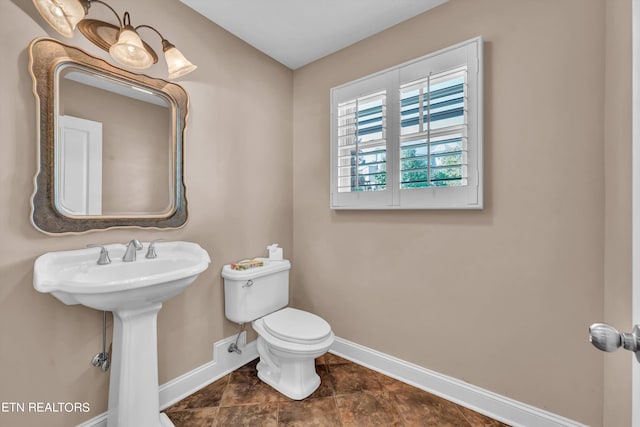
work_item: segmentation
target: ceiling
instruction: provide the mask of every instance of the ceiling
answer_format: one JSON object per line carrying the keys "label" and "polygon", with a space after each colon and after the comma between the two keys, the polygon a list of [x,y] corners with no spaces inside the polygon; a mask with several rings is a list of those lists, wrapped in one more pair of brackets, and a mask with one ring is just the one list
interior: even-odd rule
{"label": "ceiling", "polygon": [[296,69],[368,37],[444,3],[449,0],[250,0],[179,0],[228,31],[291,69]]}

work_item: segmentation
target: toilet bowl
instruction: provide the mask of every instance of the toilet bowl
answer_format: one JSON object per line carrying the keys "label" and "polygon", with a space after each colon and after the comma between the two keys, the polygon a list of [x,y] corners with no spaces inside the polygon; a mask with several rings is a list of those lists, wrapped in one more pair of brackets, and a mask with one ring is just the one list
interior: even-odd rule
{"label": "toilet bowl", "polygon": [[312,394],[319,386],[321,381],[315,370],[315,359],[326,353],[333,343],[335,338],[330,326],[324,319],[311,313],[291,308],[284,308],[252,322],[252,327],[258,334],[257,344],[260,361],[257,366],[258,375],[260,379],[291,399],[300,400]]}
{"label": "toilet bowl", "polygon": [[290,264],[288,260],[278,260],[258,259],[264,265],[246,270],[233,270],[229,264],[224,266],[222,272],[225,289],[225,315],[229,320],[242,324],[250,322],[258,335],[257,344],[260,360],[257,366],[258,376],[261,380],[291,399],[300,400],[312,394],[319,386],[321,381],[315,369],[315,359],[328,351],[335,339],[329,323],[317,315],[301,310],[288,307],[288,283]]}

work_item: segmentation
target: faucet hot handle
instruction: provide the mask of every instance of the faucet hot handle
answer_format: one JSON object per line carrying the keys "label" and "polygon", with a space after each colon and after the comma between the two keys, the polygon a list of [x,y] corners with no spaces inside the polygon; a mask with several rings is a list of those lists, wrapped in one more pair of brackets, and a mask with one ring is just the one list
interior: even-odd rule
{"label": "faucet hot handle", "polygon": [[163,241],[166,239],[155,239],[149,244],[147,252],[145,256],[145,258],[149,259],[153,259],[157,258],[157,255],[155,251],[155,243],[159,241]]}
{"label": "faucet hot handle", "polygon": [[105,265],[111,263],[107,249],[102,245],[92,244],[90,244],[86,246],[89,248],[93,247],[97,247],[101,248],[101,249],[97,263],[99,265]]}

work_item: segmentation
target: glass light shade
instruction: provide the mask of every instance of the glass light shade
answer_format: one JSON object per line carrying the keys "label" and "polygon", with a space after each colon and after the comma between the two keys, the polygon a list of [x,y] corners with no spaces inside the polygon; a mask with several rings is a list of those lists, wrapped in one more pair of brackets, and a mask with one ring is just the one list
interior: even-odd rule
{"label": "glass light shade", "polygon": [[122,64],[137,69],[144,69],[150,67],[153,63],[153,58],[144,46],[140,38],[133,28],[129,26],[125,26],[120,32],[118,37],[118,41],[110,47],[109,52],[113,59]]}
{"label": "glass light shade", "polygon": [[188,61],[184,56],[178,49],[173,46],[164,49],[164,53],[168,68],[168,79],[175,79],[182,76],[187,74],[195,70],[197,66]]}
{"label": "glass light shade", "polygon": [[32,0],[41,16],[59,33],[64,36],[69,38],[73,37],[73,33],[79,21],[85,17],[86,11],[80,0]]}

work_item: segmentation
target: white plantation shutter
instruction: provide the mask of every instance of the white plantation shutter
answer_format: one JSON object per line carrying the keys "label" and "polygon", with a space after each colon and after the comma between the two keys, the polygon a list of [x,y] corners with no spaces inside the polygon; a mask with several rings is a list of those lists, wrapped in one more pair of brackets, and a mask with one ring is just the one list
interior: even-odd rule
{"label": "white plantation shutter", "polygon": [[343,207],[356,206],[370,208],[391,203],[391,194],[388,190],[390,185],[388,168],[394,157],[389,151],[388,142],[390,138],[394,139],[397,120],[390,116],[389,107],[397,101],[397,95],[387,89],[392,83],[388,74],[378,74],[355,82],[342,90],[332,90],[332,111],[331,130],[332,138],[331,155],[332,205]]}
{"label": "white plantation shutter", "polygon": [[345,102],[338,105],[338,192],[365,191],[378,191],[386,189],[386,91],[381,91]]}
{"label": "white plantation shutter", "polygon": [[331,207],[337,209],[481,209],[482,203],[482,40],[477,38],[333,89],[331,93]]}
{"label": "white plantation shutter", "polygon": [[443,186],[464,186],[468,184],[468,171],[466,109],[466,66],[428,76],[416,82],[411,82],[401,86],[400,93],[401,134],[400,139],[400,188],[404,189]]}

